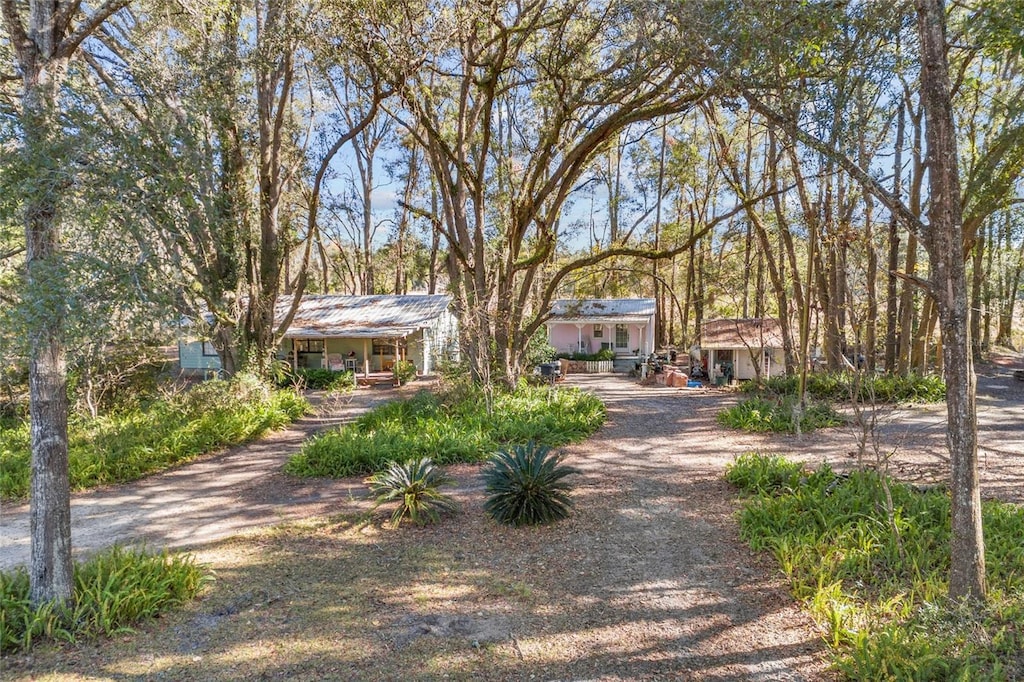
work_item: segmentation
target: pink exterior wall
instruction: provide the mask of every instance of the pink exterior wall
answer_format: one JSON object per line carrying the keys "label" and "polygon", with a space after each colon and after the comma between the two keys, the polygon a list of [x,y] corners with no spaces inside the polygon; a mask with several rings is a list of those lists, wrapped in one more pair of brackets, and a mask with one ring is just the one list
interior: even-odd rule
{"label": "pink exterior wall", "polygon": [[[583,352],[595,353],[601,350],[602,342],[614,344],[615,336],[615,325],[603,325],[603,338],[593,338],[593,324],[584,325],[582,330],[578,330],[575,323],[557,323],[549,326],[549,343],[560,352],[576,352],[578,344],[579,335],[582,334],[584,347]],[[627,328],[629,335],[629,342],[626,348],[615,349],[621,354],[631,354],[634,349],[640,347],[640,333],[636,324],[628,324]]]}

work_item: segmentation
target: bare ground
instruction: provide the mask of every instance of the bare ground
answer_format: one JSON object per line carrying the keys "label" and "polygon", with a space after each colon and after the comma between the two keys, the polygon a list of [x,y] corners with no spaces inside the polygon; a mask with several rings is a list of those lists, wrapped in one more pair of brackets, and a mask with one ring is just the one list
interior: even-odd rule
{"label": "bare ground", "polygon": [[[506,529],[489,522],[482,513],[483,493],[477,466],[452,467],[462,512],[430,528],[387,529],[382,514],[368,514],[361,480],[293,481],[276,470],[303,435],[283,434],[135,485],[76,496],[76,507],[95,507],[87,537],[145,538],[152,544],[190,547],[218,576],[205,598],[129,637],[74,646],[48,647],[4,661],[4,679],[192,679],[773,680],[829,679],[819,630],[790,598],[771,563],[746,549],[736,531],[734,492],[720,479],[725,465],[745,450],[775,450],[842,467],[857,459],[857,445],[849,429],[798,437],[754,436],[723,431],[713,417],[732,396],[712,391],[641,387],[620,377],[580,376],[570,380],[601,395],[610,410],[607,425],[587,442],[568,448],[569,462],[580,469],[575,496],[578,511],[568,521],[542,529]],[[994,367],[980,404],[983,477],[986,493],[1021,501],[1023,383]],[[892,469],[925,481],[941,477],[942,420],[939,408],[900,411],[878,428],[883,449],[898,445]],[[241,460],[264,471],[239,478],[225,472]],[[218,539],[281,520],[307,518],[230,539]],[[177,501],[186,491],[201,504]]]}

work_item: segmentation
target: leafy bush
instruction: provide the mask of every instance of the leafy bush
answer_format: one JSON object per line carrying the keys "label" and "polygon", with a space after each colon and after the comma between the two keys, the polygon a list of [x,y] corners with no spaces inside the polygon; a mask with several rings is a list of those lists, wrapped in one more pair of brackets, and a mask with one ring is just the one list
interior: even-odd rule
{"label": "leafy bush", "polygon": [[405,360],[399,360],[395,363],[392,371],[395,383],[400,385],[404,385],[416,378],[416,367],[412,362]]}
{"label": "leafy bush", "polygon": [[[835,373],[808,373],[806,389],[808,395],[816,399],[834,402],[849,401],[854,394],[854,386],[857,386],[856,397],[861,402],[891,403],[908,402],[917,403],[940,402],[945,400],[945,385],[940,376],[911,374],[907,376],[858,374],[850,372]],[[780,376],[771,378],[764,382],[764,390],[780,396],[796,396],[798,391],[798,376]],[[749,392],[761,390],[754,382],[748,382],[743,388]]]}
{"label": "leafy bush", "polygon": [[[774,399],[756,396],[741,401],[736,405],[717,414],[717,421],[724,426],[754,432],[796,432],[794,418],[795,398],[789,397]],[[829,404],[818,402],[808,402],[800,418],[800,432],[808,432],[816,429],[839,425],[843,422],[840,417]]]}
{"label": "leafy bush", "polygon": [[552,453],[549,447],[531,442],[525,445],[517,445],[501,450],[493,456],[484,472],[485,488],[488,494],[484,507],[487,514],[498,522],[515,526],[545,524],[565,518],[571,513],[572,502],[569,496],[570,486],[564,479],[578,470],[560,463],[561,457]]}
{"label": "leafy bush", "polygon": [[453,481],[434,465],[428,457],[412,460],[407,460],[403,465],[393,461],[387,469],[374,475],[367,480],[372,494],[376,496],[375,507],[390,502],[398,501],[398,506],[390,518],[392,523],[396,528],[406,516],[417,525],[437,521],[440,511],[449,511],[455,509],[456,505],[449,497],[439,492],[438,488]]}
{"label": "leafy bush", "polygon": [[556,357],[579,361],[606,361],[615,359],[615,351],[612,349],[605,348],[595,353],[584,353],[580,352],[570,353],[559,353]]}
{"label": "leafy bush", "polygon": [[336,371],[324,368],[303,368],[293,369],[289,367],[276,377],[276,382],[279,387],[285,388],[298,385],[315,390],[335,390],[350,387],[354,388],[356,384],[355,374],[350,371]]}
{"label": "leafy bush", "polygon": [[[827,631],[838,669],[849,679],[1012,679],[1021,672],[1019,652],[1024,649],[1024,554],[1024,508],[997,502],[983,502],[989,601],[980,611],[950,602],[946,596],[949,567],[950,503],[947,492],[936,490],[921,492],[906,485],[885,481],[874,471],[837,475],[826,466],[802,476],[794,463],[751,455],[740,458],[726,476],[754,496],[740,512],[741,534],[755,549],[772,551],[789,580],[792,590]],[[890,518],[883,482],[893,498]]]}
{"label": "leafy bush", "polygon": [[492,412],[487,412],[487,401],[478,387],[462,382],[441,397],[423,391],[408,400],[386,403],[363,415],[354,422],[307,440],[300,452],[289,460],[284,470],[292,475],[334,477],[370,474],[387,466],[388,462],[427,457],[439,465],[481,461],[504,445],[533,441],[553,447],[584,439],[599,428],[605,417],[604,406],[595,396],[575,389],[520,386],[515,391],[495,393]]}
{"label": "leafy bush", "polygon": [[175,556],[166,552],[155,555],[142,551],[115,547],[74,568],[74,587],[70,605],[64,610],[48,604],[35,608],[30,605],[28,573],[23,569],[0,573],[0,650],[7,652],[27,649],[40,639],[55,639],[73,641],[79,637],[109,636],[130,631],[131,625],[160,614],[195,597],[207,580],[206,572],[189,556]]}
{"label": "leafy bush", "polygon": [[[215,380],[202,383],[188,391],[129,411],[96,419],[73,421],[69,424],[69,475],[73,489],[130,481],[219,448],[250,440],[293,421],[308,410],[308,403],[291,391],[274,391],[252,376],[242,375],[230,381]],[[20,497],[27,496],[30,474],[29,426],[23,423],[12,428],[0,428],[0,497]]]}

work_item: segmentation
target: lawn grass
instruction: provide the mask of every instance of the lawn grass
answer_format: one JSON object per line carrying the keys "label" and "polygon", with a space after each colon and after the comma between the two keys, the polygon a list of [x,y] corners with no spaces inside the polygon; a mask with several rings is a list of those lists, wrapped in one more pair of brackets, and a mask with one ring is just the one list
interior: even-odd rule
{"label": "lawn grass", "polygon": [[502,446],[532,441],[554,447],[582,440],[598,429],[605,420],[604,406],[595,396],[576,389],[540,387],[522,385],[514,391],[497,393],[493,399],[493,410],[488,412],[483,394],[475,389],[448,392],[440,396],[424,391],[409,399],[385,404],[360,417],[357,421],[313,438],[306,442],[300,452],[289,460],[285,470],[290,474],[307,477],[340,477],[373,473],[384,469],[389,462],[428,457],[438,465],[482,461]]}
{"label": "lawn grass", "polygon": [[[744,455],[728,470],[727,479],[750,495],[740,514],[741,533],[753,548],[773,552],[793,591],[827,632],[825,639],[833,651],[835,667],[846,678],[856,680],[909,679],[1007,680],[1024,678],[1024,508],[990,500],[983,508],[990,601],[980,609],[950,602],[946,595],[949,566],[950,506],[948,493],[941,491],[920,492],[906,485],[884,480],[871,471],[838,476],[826,465],[811,473],[781,458]],[[891,492],[893,514],[887,514],[885,487]]]}
{"label": "lawn grass", "polygon": [[[69,473],[72,489],[79,490],[106,484],[128,482],[219,448],[251,440],[293,421],[308,409],[307,402],[290,390],[273,391],[252,379],[240,378],[232,381],[209,381],[181,394],[153,402],[147,406],[94,419],[73,419],[69,424]],[[0,429],[0,497],[23,498],[28,494],[30,473],[29,424],[24,422]]]}

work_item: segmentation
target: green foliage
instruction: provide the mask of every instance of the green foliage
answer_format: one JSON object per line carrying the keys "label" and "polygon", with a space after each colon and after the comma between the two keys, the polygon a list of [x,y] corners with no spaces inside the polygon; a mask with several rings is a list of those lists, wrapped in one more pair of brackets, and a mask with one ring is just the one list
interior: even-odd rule
{"label": "green foliage", "polygon": [[[281,427],[305,413],[309,405],[292,391],[273,391],[253,377],[242,375],[230,381],[217,380],[205,382],[185,392],[146,406],[95,419],[72,421],[69,425],[69,472],[72,489],[79,489],[134,480],[156,471],[222,447],[244,442]],[[4,497],[22,497],[28,494],[30,471],[29,428],[26,422],[9,427],[0,427],[0,494]]]}
{"label": "green foliage", "polygon": [[72,600],[67,609],[48,604],[33,609],[29,599],[29,577],[24,569],[0,574],[0,651],[9,652],[28,649],[41,638],[72,641],[80,637],[110,636],[131,631],[131,625],[156,616],[195,597],[208,579],[207,572],[189,556],[175,556],[166,552],[155,555],[139,550],[114,547],[75,567]]}
{"label": "green foliage", "polygon": [[276,373],[275,382],[279,387],[285,388],[295,386],[302,386],[306,388],[317,390],[337,390],[347,388],[354,388],[356,384],[356,378],[354,373],[350,371],[337,371],[321,368],[299,368],[294,370],[287,368]]}
{"label": "green foliage", "polygon": [[404,385],[416,378],[416,367],[411,361],[405,360],[398,360],[394,365],[392,373],[396,383],[400,385]]}
{"label": "green foliage", "polygon": [[563,479],[579,471],[561,463],[561,456],[553,454],[549,447],[531,442],[525,445],[516,445],[499,451],[493,456],[484,472],[485,488],[488,494],[484,507],[487,514],[498,522],[515,526],[545,524],[565,518],[570,514],[573,505],[569,493],[571,486]]}
{"label": "green foliage", "polygon": [[[940,402],[945,400],[945,385],[940,376],[911,374],[907,376],[858,374],[851,372],[807,374],[807,396],[831,402],[849,401],[855,394],[859,402],[896,403],[904,402],[919,403]],[[798,376],[778,376],[768,379],[764,384],[764,390],[780,396],[796,396],[798,391]],[[754,382],[747,382],[744,386],[744,391],[753,392],[761,390]]]}
{"label": "green foliage", "polygon": [[[834,474],[827,465],[803,475],[795,463],[747,454],[730,467],[726,477],[752,495],[740,514],[741,534],[755,549],[773,552],[794,591],[827,632],[826,640],[834,651],[836,667],[850,680],[937,679],[990,680],[1013,679],[1022,672],[1019,653],[1024,647],[1024,545],[1024,508],[988,501],[983,507],[990,600],[984,608],[952,603],[946,598],[950,539],[950,500],[944,491],[919,492],[909,486],[885,481],[874,472],[855,472],[845,477]],[[887,513],[885,482],[892,496],[892,516]]]}
{"label": "green foliage", "polygon": [[525,365],[528,367],[533,367],[539,364],[553,360],[557,357],[557,350],[548,342],[547,331],[543,326],[535,332],[529,342],[525,351]]}
{"label": "green foliage", "polygon": [[407,460],[403,465],[393,461],[387,469],[372,476],[367,480],[377,506],[398,500],[398,505],[391,517],[391,521],[396,528],[406,516],[415,524],[419,525],[437,521],[440,512],[453,510],[457,507],[449,497],[441,493],[438,488],[453,481],[435,466],[428,457],[412,460]]}
{"label": "green foliage", "polygon": [[[794,417],[796,404],[795,398],[787,397],[776,399],[753,396],[717,414],[717,421],[724,426],[754,432],[796,432]],[[800,432],[808,432],[816,429],[839,425],[843,422],[840,417],[828,403],[810,402],[805,407],[800,418]]]}
{"label": "green foliage", "polygon": [[598,429],[605,419],[604,405],[595,397],[577,389],[519,386],[515,391],[495,393],[493,409],[489,414],[481,388],[462,382],[440,397],[423,391],[408,400],[391,402],[377,407],[354,422],[308,440],[299,453],[290,459],[284,470],[293,475],[338,477],[367,474],[381,470],[390,462],[428,457],[439,465],[481,461],[504,445],[532,440],[554,447],[584,439]]}
{"label": "green foliage", "polygon": [[580,361],[606,361],[615,359],[615,353],[613,349],[605,348],[595,353],[583,353],[579,352],[571,353],[560,353],[557,357]]}

